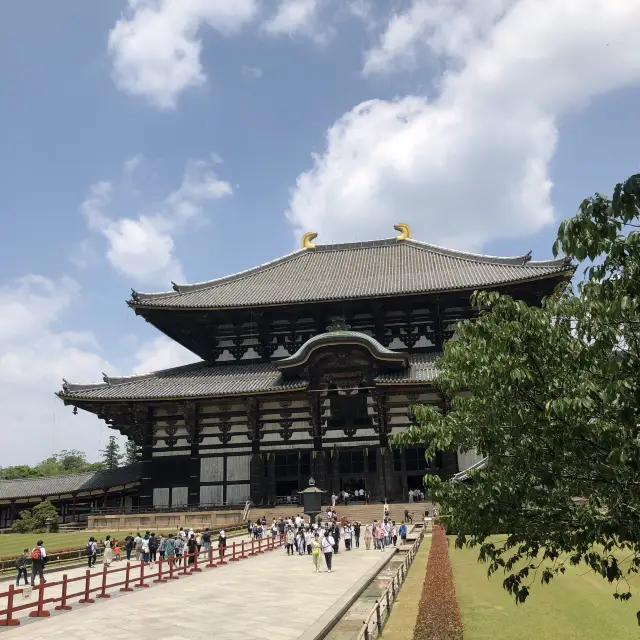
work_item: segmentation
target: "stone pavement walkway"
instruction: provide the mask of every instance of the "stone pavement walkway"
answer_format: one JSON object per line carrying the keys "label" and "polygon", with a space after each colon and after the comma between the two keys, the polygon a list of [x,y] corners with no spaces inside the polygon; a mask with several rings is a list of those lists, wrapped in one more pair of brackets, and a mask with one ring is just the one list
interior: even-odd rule
{"label": "stone pavement walkway", "polygon": [[361,549],[348,552],[342,549],[334,559],[334,571],[315,574],[310,556],[288,556],[280,549],[263,555],[202,572],[171,582],[87,605],[73,604],[73,610],[44,619],[26,619],[21,626],[5,631],[10,639],[28,638],[34,640],[143,640],[152,638],[156,640],[209,640],[214,637],[218,640],[293,640],[301,636],[328,611],[337,607],[367,572],[380,562],[383,553]]}

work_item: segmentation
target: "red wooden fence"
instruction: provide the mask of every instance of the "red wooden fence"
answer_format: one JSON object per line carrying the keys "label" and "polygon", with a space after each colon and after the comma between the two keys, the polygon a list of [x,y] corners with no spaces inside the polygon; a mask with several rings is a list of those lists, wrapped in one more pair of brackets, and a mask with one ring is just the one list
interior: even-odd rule
{"label": "red wooden fence", "polygon": [[[215,568],[278,548],[284,543],[284,536],[263,539],[231,543],[223,550],[210,547],[208,552],[186,554],[180,559],[166,560],[161,557],[156,564],[154,572],[149,572],[150,564],[142,562],[133,564],[127,561],[123,567],[108,569],[105,565],[102,572],[92,573],[88,568],[84,575],[70,578],[65,573],[61,580],[52,582],[46,581],[33,587],[34,598],[20,604],[16,604],[16,596],[24,596],[27,587],[21,588],[11,584],[6,592],[0,592],[0,601],[6,599],[6,607],[0,611],[0,627],[20,625],[20,619],[14,614],[30,609],[29,617],[49,617],[51,604],[56,611],[71,610],[71,601],[77,600],[76,604],[93,604],[96,598],[110,598],[108,591],[130,592],[137,588],[148,588],[150,582],[161,583],[189,576],[194,573],[201,572],[203,568]],[[123,579],[108,585],[108,575],[123,574]],[[53,596],[53,587],[61,587],[60,596]],[[100,583],[96,586],[92,586],[91,581]]]}

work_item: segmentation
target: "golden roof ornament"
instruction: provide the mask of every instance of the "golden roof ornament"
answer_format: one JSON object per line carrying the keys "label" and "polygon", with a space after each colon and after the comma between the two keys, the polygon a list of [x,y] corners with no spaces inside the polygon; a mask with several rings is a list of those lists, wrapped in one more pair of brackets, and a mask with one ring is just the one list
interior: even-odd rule
{"label": "golden roof ornament", "polygon": [[408,224],[402,222],[394,225],[394,229],[400,232],[400,235],[395,238],[400,241],[412,238],[412,233],[411,229]]}
{"label": "golden roof ornament", "polygon": [[312,242],[318,235],[318,233],[312,232],[308,232],[303,235],[302,240],[302,249],[313,249],[317,246]]}

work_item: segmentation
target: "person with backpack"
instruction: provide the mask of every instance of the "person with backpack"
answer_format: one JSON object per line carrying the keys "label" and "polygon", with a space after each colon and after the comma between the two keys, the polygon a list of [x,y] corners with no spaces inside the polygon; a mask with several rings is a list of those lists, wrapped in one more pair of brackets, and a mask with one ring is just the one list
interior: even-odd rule
{"label": "person with backpack", "polygon": [[47,561],[47,556],[43,541],[39,539],[31,553],[32,566],[31,581],[31,586],[35,587],[35,577],[39,575],[39,584],[43,584],[45,582],[44,577],[44,566]]}
{"label": "person with backpack", "polygon": [[16,586],[20,586],[20,577],[24,575],[24,582],[26,586],[28,584],[27,567],[27,562],[30,557],[29,550],[25,548],[23,554],[15,560],[15,565],[18,572],[16,580]]}
{"label": "person with backpack", "polygon": [[155,563],[157,559],[157,555],[159,544],[158,538],[156,537],[155,533],[151,533],[148,539],[149,553],[148,562]]}
{"label": "person with backpack", "polygon": [[88,568],[95,566],[97,555],[97,544],[94,537],[91,536],[86,546],[85,553],[87,557],[88,563]]}
{"label": "person with backpack", "polygon": [[125,541],[125,545],[126,557],[127,561],[130,561],[132,552],[135,546],[135,542],[131,531],[127,537],[126,535]]}
{"label": "person with backpack", "polygon": [[207,527],[202,534],[201,538],[202,540],[202,544],[204,548],[204,553],[208,554],[211,547],[211,533],[209,528]]}
{"label": "person with backpack", "polygon": [[407,536],[407,528],[405,523],[402,523],[399,529],[399,534],[401,539],[401,543],[402,545],[406,544]]}

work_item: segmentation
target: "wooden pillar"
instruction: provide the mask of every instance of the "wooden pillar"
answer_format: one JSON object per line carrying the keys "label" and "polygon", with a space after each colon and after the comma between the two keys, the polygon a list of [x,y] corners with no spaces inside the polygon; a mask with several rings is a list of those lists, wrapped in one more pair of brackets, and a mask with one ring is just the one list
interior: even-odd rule
{"label": "wooden pillar", "polygon": [[339,453],[339,449],[334,447],[331,451],[332,457],[332,490],[336,495],[339,494],[341,488],[340,485],[340,474]]}
{"label": "wooden pillar", "polygon": [[194,402],[185,402],[182,408],[183,412],[185,425],[187,432],[187,440],[190,446],[188,488],[188,506],[198,506],[200,502],[200,466],[201,462],[199,445],[202,439],[198,413],[198,405]]}
{"label": "wooden pillar", "polygon": [[142,430],[141,475],[139,501],[140,507],[145,508],[149,508],[153,506],[153,486],[154,482],[152,468],[154,436],[153,409],[149,407],[146,411],[146,416],[141,426]]}
{"label": "wooden pillar", "polygon": [[402,498],[403,501],[408,501],[408,480],[406,462],[406,453],[404,448],[400,451],[401,457],[401,476]]}
{"label": "wooden pillar", "polygon": [[390,426],[389,428],[387,397],[384,393],[378,392],[374,394],[374,399],[376,403],[378,432],[380,445],[378,461],[378,473],[380,498],[390,500],[395,499],[394,479],[393,453],[389,446],[389,438]]}
{"label": "wooden pillar", "polygon": [[252,448],[252,453],[250,463],[250,493],[251,501],[256,505],[263,504],[265,499],[264,482],[264,461],[260,451],[260,438],[261,436],[259,419],[260,413],[259,401],[257,397],[247,397],[244,401],[245,411],[247,416],[248,426],[248,432],[251,440]]}
{"label": "wooden pillar", "polygon": [[75,494],[72,494],[72,521],[76,522],[76,517],[77,497],[77,493],[73,493]]}
{"label": "wooden pillar", "polygon": [[274,453],[266,453],[267,463],[267,495],[266,500],[268,504],[275,504],[277,494],[276,487],[275,455]]}

